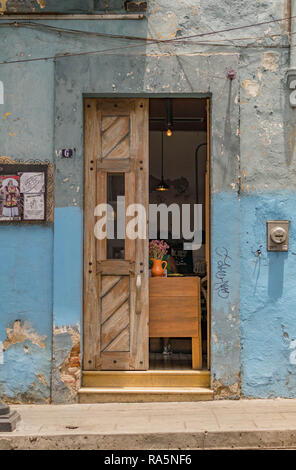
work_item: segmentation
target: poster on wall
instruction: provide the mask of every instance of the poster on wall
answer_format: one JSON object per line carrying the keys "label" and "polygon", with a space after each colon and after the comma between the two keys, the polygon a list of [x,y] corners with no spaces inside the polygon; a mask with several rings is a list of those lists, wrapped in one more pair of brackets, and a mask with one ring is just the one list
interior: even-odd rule
{"label": "poster on wall", "polygon": [[45,215],[45,213],[44,194],[24,194],[24,220],[43,220]]}
{"label": "poster on wall", "polygon": [[52,222],[53,218],[53,194],[54,190],[53,179],[53,165],[34,162],[8,162],[6,157],[0,157],[0,223],[35,222]]}
{"label": "poster on wall", "polygon": [[0,220],[21,220],[22,210],[21,198],[20,191],[20,177],[17,175],[0,175]]}
{"label": "poster on wall", "polygon": [[45,184],[45,176],[44,172],[25,172],[20,174],[20,191],[23,196],[23,220],[44,220],[45,216],[45,204],[44,200]]}
{"label": "poster on wall", "polygon": [[25,172],[27,173],[22,173],[20,177],[20,192],[24,194],[37,194],[44,193],[45,191],[45,177],[44,172]]}

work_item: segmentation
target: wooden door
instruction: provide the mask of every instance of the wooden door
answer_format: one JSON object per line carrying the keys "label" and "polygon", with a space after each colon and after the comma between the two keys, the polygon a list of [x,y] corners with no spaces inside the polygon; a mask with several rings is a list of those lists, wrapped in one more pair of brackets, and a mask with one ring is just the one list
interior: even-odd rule
{"label": "wooden door", "polygon": [[[144,239],[130,239],[110,241],[106,239],[98,240],[94,234],[94,228],[98,219],[95,215],[96,206],[103,203],[114,203],[110,199],[115,199],[114,188],[121,188],[117,195],[125,196],[125,210],[131,204],[140,204],[145,207],[147,216],[145,223],[148,232],[148,201],[149,197],[148,176],[148,132],[149,126],[148,99],[85,99],[85,199],[84,208],[85,212],[84,271],[84,370],[143,370],[148,369],[149,334],[148,330],[149,312],[148,282],[149,272],[148,245],[148,236]],[[131,217],[125,217],[125,227]]]}

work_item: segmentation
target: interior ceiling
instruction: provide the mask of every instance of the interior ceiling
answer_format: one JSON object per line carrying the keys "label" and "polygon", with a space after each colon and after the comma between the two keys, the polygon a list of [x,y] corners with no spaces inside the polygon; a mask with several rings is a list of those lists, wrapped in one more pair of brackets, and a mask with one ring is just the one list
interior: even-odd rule
{"label": "interior ceiling", "polygon": [[[192,98],[171,98],[172,120],[172,130],[178,131],[206,131],[207,122],[206,99]],[[150,106],[150,131],[167,131],[167,103],[168,99],[164,98],[153,98],[149,100]]]}

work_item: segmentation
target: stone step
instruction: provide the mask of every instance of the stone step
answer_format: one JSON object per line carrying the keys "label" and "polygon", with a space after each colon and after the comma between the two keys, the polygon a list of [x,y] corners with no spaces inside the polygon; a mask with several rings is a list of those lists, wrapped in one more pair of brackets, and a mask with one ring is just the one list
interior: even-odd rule
{"label": "stone step", "polygon": [[18,422],[21,418],[19,413],[15,411],[11,411],[9,406],[8,406],[4,404],[0,404],[0,432],[11,432],[15,430]]}
{"label": "stone step", "polygon": [[206,370],[150,370],[146,371],[83,371],[82,386],[85,387],[164,387],[171,387],[175,388],[180,387],[210,387],[210,372]]}
{"label": "stone step", "polygon": [[82,387],[79,391],[79,403],[131,403],[154,402],[187,402],[206,401],[213,400],[213,391],[204,387]]}

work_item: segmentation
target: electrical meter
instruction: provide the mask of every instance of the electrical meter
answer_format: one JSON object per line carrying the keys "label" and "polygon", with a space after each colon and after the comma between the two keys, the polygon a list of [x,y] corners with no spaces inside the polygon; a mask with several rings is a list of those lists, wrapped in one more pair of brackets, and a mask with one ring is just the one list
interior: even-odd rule
{"label": "electrical meter", "polygon": [[284,252],[288,251],[289,241],[289,221],[285,220],[277,220],[275,221],[267,221],[267,251],[273,251]]}

